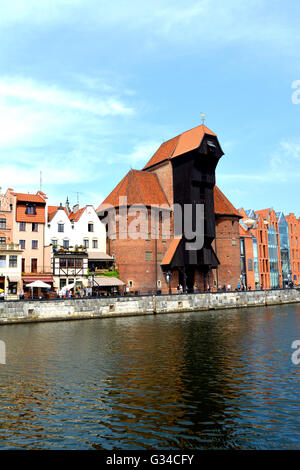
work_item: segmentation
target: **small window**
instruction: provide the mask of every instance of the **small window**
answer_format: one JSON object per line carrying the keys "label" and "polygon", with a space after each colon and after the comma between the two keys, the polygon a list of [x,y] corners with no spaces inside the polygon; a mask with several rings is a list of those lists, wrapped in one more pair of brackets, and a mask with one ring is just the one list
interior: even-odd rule
{"label": "small window", "polygon": [[9,267],[17,267],[17,256],[15,255],[10,255],[9,258]]}
{"label": "small window", "polygon": [[94,232],[94,224],[93,223],[89,223],[88,226],[88,232]]}
{"label": "small window", "polygon": [[157,280],[157,287],[160,288],[161,288],[161,280]]}
{"label": "small window", "polygon": [[63,246],[65,249],[69,249],[69,240],[63,240]]}
{"label": "small window", "polygon": [[5,230],[6,226],[6,220],[5,218],[1,218],[0,221],[0,228],[2,229],[4,228]]}
{"label": "small window", "polygon": [[0,267],[6,267],[6,256],[4,255],[0,255]]}
{"label": "small window", "polygon": [[32,223],[32,231],[34,232],[38,232],[38,224],[36,223]]}
{"label": "small window", "polygon": [[83,245],[85,249],[88,249],[89,247],[89,240],[88,239],[84,239],[83,241]]}
{"label": "small window", "polygon": [[34,206],[27,206],[25,212],[26,214],[31,215],[36,215],[36,207]]}
{"label": "small window", "polygon": [[19,231],[26,231],[26,223],[24,222],[20,222],[19,225]]}
{"label": "small window", "polygon": [[56,239],[52,239],[51,242],[51,243],[53,246],[57,246],[57,242],[58,243]]}
{"label": "small window", "polygon": [[6,238],[4,237],[0,237],[0,244],[6,244]]}
{"label": "small window", "polygon": [[38,247],[38,240],[32,240],[32,249],[37,249]]}
{"label": "small window", "polygon": [[146,251],[145,254],[145,261],[151,261],[152,259],[152,252],[150,251]]}
{"label": "small window", "polygon": [[21,249],[25,249],[25,240],[19,240],[19,244]]}
{"label": "small window", "polygon": [[64,232],[64,224],[58,224],[58,232]]}
{"label": "small window", "polygon": [[131,280],[129,280],[128,283],[129,288],[132,288],[133,286],[133,281]]}
{"label": "small window", "polygon": [[158,252],[157,255],[157,262],[161,262],[163,258],[163,253],[162,252]]}
{"label": "small window", "polygon": [[99,248],[98,247],[98,240],[92,240],[92,247],[95,249]]}

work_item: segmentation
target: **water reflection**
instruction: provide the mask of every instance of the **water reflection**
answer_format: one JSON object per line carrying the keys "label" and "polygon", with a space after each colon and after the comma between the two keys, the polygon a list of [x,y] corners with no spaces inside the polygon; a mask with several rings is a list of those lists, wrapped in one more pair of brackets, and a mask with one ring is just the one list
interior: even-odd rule
{"label": "water reflection", "polygon": [[58,449],[66,448],[81,449],[95,448],[100,449],[235,449],[300,448],[299,373],[300,367],[291,363],[291,342],[300,336],[300,306],[295,304],[278,307],[232,310],[187,314],[65,322],[0,326],[0,336],[7,344],[7,366],[1,366],[0,397],[0,442],[2,448]]}

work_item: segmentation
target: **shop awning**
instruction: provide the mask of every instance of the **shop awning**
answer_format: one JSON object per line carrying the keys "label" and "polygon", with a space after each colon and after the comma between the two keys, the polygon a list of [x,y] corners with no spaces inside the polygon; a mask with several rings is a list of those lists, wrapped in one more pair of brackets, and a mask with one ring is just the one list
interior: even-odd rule
{"label": "shop awning", "polygon": [[88,254],[88,258],[89,260],[100,261],[113,261],[114,259],[113,257],[104,252],[89,252]]}
{"label": "shop awning", "polygon": [[47,283],[53,283],[53,276],[47,275],[28,276],[27,276],[25,275],[26,276],[22,276],[22,278],[23,282],[28,283],[30,283],[38,280]]}
{"label": "shop awning", "polygon": [[9,278],[9,282],[14,283],[16,283],[20,281],[22,279],[19,276],[9,275],[8,280]]}
{"label": "shop awning", "polygon": [[123,286],[125,283],[119,279],[114,277],[102,276],[96,276],[98,277],[94,277],[94,286],[105,287],[112,287]]}

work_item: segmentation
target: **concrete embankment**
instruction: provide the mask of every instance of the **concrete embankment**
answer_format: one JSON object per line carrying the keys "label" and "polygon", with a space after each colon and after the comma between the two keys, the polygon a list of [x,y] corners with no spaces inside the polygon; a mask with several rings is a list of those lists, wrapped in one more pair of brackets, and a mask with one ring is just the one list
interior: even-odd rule
{"label": "concrete embankment", "polygon": [[287,289],[285,290],[259,291],[238,292],[171,295],[124,297],[113,298],[109,297],[81,299],[74,299],[39,301],[20,301],[0,302],[0,324],[48,321],[68,320],[125,316],[154,314],[234,308],[258,306],[275,305],[300,302],[300,289]]}

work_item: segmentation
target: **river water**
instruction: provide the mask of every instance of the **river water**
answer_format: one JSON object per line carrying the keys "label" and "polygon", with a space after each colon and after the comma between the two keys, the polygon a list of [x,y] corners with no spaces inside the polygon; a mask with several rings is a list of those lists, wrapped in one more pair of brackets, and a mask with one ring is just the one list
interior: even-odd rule
{"label": "river water", "polygon": [[294,365],[291,359],[293,341],[300,338],[300,304],[273,307],[150,316],[0,326],[0,339],[5,341],[7,350],[6,365],[0,365],[0,449],[104,449],[109,450],[152,449],[300,449],[300,365]]}

